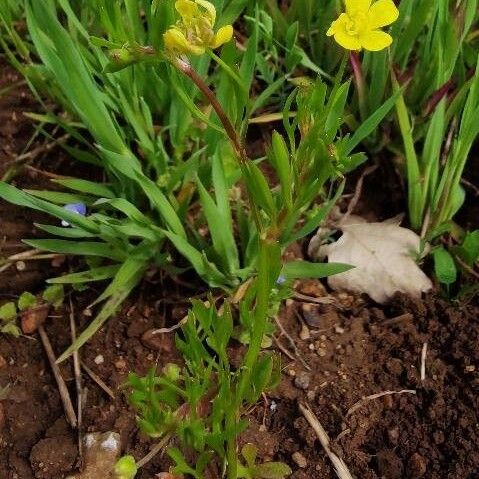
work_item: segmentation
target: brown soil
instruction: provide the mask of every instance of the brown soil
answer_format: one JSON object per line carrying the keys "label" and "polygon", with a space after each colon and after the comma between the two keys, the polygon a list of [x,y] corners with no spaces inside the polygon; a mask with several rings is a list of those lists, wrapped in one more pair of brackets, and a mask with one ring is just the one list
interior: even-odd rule
{"label": "brown soil", "polygon": [[[300,402],[309,404],[332,439],[333,450],[342,457],[354,475],[362,479],[387,478],[470,479],[479,477],[479,424],[478,415],[479,363],[479,303],[452,304],[434,296],[418,302],[399,296],[389,307],[379,307],[361,298],[341,294],[328,297],[334,301],[330,306],[290,299],[282,310],[279,319],[298,349],[296,354],[288,338],[278,332],[277,343],[295,359],[283,356],[284,372],[280,386],[249,413],[250,427],[241,440],[259,445],[262,458],[286,461],[294,469],[293,479],[332,479],[336,476],[313,431],[297,408]],[[156,363],[160,369],[165,363],[178,360],[172,334],[164,335],[154,343],[144,338],[144,333],[152,328],[172,325],[183,316],[191,291],[180,290],[171,280],[155,284],[146,282],[138,295],[130,300],[81,351],[82,361],[110,387],[115,396],[112,400],[87,374],[83,374],[84,431],[115,431],[121,434],[123,450],[139,459],[147,453],[153,443],[138,432],[133,411],[127,404],[122,387],[130,370],[143,374]],[[70,429],[65,420],[58,390],[39,338],[35,336],[16,339],[0,335],[0,389],[10,383],[8,397],[0,402],[0,479],[61,479],[78,466],[77,432]],[[3,165],[13,159],[27,143],[33,129],[21,116],[21,111],[30,106],[23,90],[18,88],[12,96],[0,99],[1,141],[0,161]],[[32,224],[40,218],[37,214],[1,202],[2,257],[24,249],[19,240],[37,234]],[[15,266],[0,275],[0,300],[8,299],[25,290],[36,292],[42,289],[44,276],[60,271],[49,262],[27,262],[25,271],[18,271]],[[45,327],[57,355],[70,343],[69,311],[67,306],[51,315]],[[82,329],[91,319],[86,307],[99,289],[72,295],[76,324]],[[158,456],[137,475],[141,479],[151,479],[168,467],[166,459]],[[298,283],[297,290],[309,296],[323,298],[328,294],[318,281]],[[60,367],[72,397],[77,397],[72,365],[67,362]],[[45,186],[42,176],[22,174],[21,184]],[[421,352],[426,342],[425,381],[420,378]],[[414,390],[370,399],[363,398],[388,391],[397,391]],[[13,79],[8,71],[0,82],[0,88]]]}

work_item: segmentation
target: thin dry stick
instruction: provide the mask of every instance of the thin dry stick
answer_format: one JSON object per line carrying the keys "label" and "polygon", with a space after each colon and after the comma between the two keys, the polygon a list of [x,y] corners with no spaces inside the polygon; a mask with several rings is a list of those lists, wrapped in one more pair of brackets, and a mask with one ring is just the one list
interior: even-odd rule
{"label": "thin dry stick", "polygon": [[297,358],[308,371],[311,371],[311,367],[308,365],[302,356],[295,342],[291,336],[286,331],[277,317],[275,317],[275,321],[278,326],[279,327],[282,334],[286,337],[294,351]]}
{"label": "thin dry stick", "polygon": [[306,295],[302,294],[303,293],[294,292],[293,297],[295,299],[302,301],[314,303],[319,304],[332,304],[336,303],[336,299],[335,298],[331,296],[321,297],[319,298]]}
{"label": "thin dry stick", "polygon": [[460,258],[456,255],[454,256],[457,262],[471,275],[477,279],[479,279],[479,273],[477,272]]}
{"label": "thin dry stick", "polygon": [[295,363],[297,358],[284,347],[276,337],[273,337],[275,343],[278,348],[282,352],[293,361],[294,361]]}
{"label": "thin dry stick", "polygon": [[53,259],[62,256],[61,254],[55,253],[38,254],[41,250],[34,249],[12,255],[5,259],[0,261],[4,263],[0,268],[0,273],[6,270],[11,267],[15,263],[21,261],[34,260]]}
{"label": "thin dry stick", "polygon": [[66,415],[68,421],[72,427],[77,427],[77,419],[75,413],[67,387],[56,362],[56,358],[47,334],[42,324],[38,329],[42,343],[45,349],[51,367],[58,386],[59,391]]}
{"label": "thin dry stick", "polygon": [[471,189],[474,195],[474,196],[479,197],[479,188],[472,183],[467,180],[463,178],[462,180],[461,178],[461,183],[467,187],[467,188]]}
{"label": "thin dry stick", "polygon": [[369,175],[375,171],[378,167],[378,165],[372,165],[365,169],[361,175],[356,185],[355,191],[354,195],[348,205],[347,211],[340,221],[345,221],[352,213],[357,205],[361,196],[362,192],[363,185],[365,177]]}
{"label": "thin dry stick", "polygon": [[82,361],[80,361],[80,363],[82,367],[85,371],[91,378],[110,398],[114,400],[115,399],[115,395],[111,389],[101,380],[99,376],[95,373]]}
{"label": "thin dry stick", "polygon": [[426,377],[426,359],[428,344],[426,341],[423,345],[421,354],[421,358],[420,377],[422,382],[425,381]]}
{"label": "thin dry stick", "polygon": [[411,394],[415,395],[417,390],[401,390],[399,391],[386,391],[368,396],[364,397],[356,403],[347,411],[346,416],[347,417],[354,413],[354,412],[360,408],[369,401],[377,399],[386,396],[400,394]]}
{"label": "thin dry stick", "polygon": [[[82,412],[82,388],[81,367],[78,349],[73,354],[73,360],[75,379],[77,394],[77,411],[78,433],[78,448],[80,460],[81,462],[83,459],[83,442],[82,437],[83,433]],[[71,298],[69,296],[70,318],[70,323],[72,343],[76,342],[76,328],[73,305]]]}
{"label": "thin dry stick", "polygon": [[161,439],[159,443],[154,446],[150,451],[150,452],[137,462],[137,467],[140,468],[144,466],[149,462],[160,452],[165,449],[171,438],[171,435],[167,435]]}
{"label": "thin dry stick", "polygon": [[403,314],[383,321],[382,324],[388,326],[392,326],[398,324],[402,322],[408,322],[413,320],[414,316],[410,313],[405,313]]}
{"label": "thin dry stick", "polygon": [[163,328],[157,329],[151,332],[152,335],[165,334],[173,332],[178,329],[182,326],[187,323],[188,318],[186,317],[185,317],[175,325],[169,328]]}
{"label": "thin dry stick", "polygon": [[353,477],[344,461],[331,450],[330,445],[330,440],[328,435],[316,416],[307,405],[299,404],[299,408],[303,415],[315,432],[323,448],[333,464],[336,474],[341,479],[353,479]]}
{"label": "thin dry stick", "polygon": [[69,176],[61,175],[57,174],[43,170],[36,168],[30,165],[26,165],[25,168],[26,169],[33,172],[52,179],[67,179],[68,177]]}
{"label": "thin dry stick", "polygon": [[70,138],[70,134],[66,134],[61,137],[50,142],[43,144],[38,147],[20,155],[15,158],[7,163],[7,167],[14,164],[33,160],[38,156],[43,153],[45,153],[51,150],[59,144],[66,142]]}

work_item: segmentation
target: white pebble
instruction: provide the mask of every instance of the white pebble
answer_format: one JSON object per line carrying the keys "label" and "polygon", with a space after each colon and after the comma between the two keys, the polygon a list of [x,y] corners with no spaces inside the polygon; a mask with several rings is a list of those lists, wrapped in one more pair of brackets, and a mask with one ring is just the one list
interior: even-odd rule
{"label": "white pebble", "polygon": [[94,360],[95,364],[99,365],[104,363],[104,359],[103,355],[99,354],[101,355],[96,356]]}

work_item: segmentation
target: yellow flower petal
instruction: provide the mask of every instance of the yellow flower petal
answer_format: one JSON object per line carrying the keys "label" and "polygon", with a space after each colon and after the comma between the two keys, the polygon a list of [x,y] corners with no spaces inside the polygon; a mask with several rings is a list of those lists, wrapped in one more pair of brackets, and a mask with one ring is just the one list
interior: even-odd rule
{"label": "yellow flower petal", "polygon": [[206,50],[202,47],[197,46],[190,43],[185,36],[181,31],[174,27],[166,31],[163,36],[165,47],[168,51],[174,52],[185,53],[191,53],[197,55],[202,55]]}
{"label": "yellow flower petal", "polygon": [[217,32],[215,36],[211,45],[211,48],[215,49],[228,42],[232,39],[233,35],[233,28],[230,24],[220,28]]}
{"label": "yellow flower petal", "polygon": [[206,14],[211,25],[213,27],[215,23],[216,19],[216,10],[213,4],[210,2],[206,0],[196,0],[196,3],[203,7],[206,11]]}
{"label": "yellow flower petal", "polygon": [[188,0],[177,0],[175,3],[175,8],[178,12],[182,18],[183,22],[188,23],[195,17],[197,17],[200,13],[198,7],[194,1]]}
{"label": "yellow flower petal", "polygon": [[345,30],[345,26],[346,24],[349,20],[348,16],[344,13],[342,13],[338,18],[337,20],[333,21],[330,27],[327,32],[327,36],[331,36],[335,34],[338,31],[343,31]]}
{"label": "yellow flower petal", "polygon": [[344,0],[345,2],[346,11],[349,16],[353,15],[358,12],[367,13],[369,9],[371,2],[371,0]]}
{"label": "yellow flower petal", "polygon": [[361,50],[361,44],[358,37],[347,34],[345,31],[337,31],[334,35],[334,39],[339,45],[348,50]]}
{"label": "yellow flower petal", "polygon": [[359,41],[361,46],[365,49],[371,51],[379,51],[384,49],[391,45],[393,40],[390,35],[382,31],[378,30],[374,30],[359,36]]}
{"label": "yellow flower petal", "polygon": [[392,0],[378,0],[370,7],[368,16],[370,28],[373,30],[389,25],[393,23],[397,20],[399,16],[399,12],[397,8]]}

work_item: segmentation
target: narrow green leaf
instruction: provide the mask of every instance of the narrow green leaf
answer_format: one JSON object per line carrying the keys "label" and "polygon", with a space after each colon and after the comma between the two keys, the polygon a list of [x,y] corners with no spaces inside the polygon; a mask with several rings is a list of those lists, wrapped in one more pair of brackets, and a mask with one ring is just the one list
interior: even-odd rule
{"label": "narrow green leaf", "polygon": [[114,277],[117,273],[121,265],[110,265],[89,269],[91,270],[67,274],[56,278],[52,278],[46,281],[52,284],[78,284],[97,281],[100,281]]}
{"label": "narrow green leaf", "polygon": [[75,190],[84,193],[100,197],[109,198],[114,198],[115,196],[114,192],[110,188],[103,184],[76,178],[70,178],[66,179],[56,179],[52,180],[53,182],[61,185],[72,190]]}
{"label": "narrow green leaf", "polygon": [[122,261],[127,255],[127,251],[120,251],[116,249],[111,245],[107,243],[97,242],[76,242],[64,240],[52,239],[40,239],[36,240],[24,240],[25,243],[35,248],[56,253],[73,255],[92,256],[98,256],[115,260]]}
{"label": "narrow green leaf", "polygon": [[353,266],[339,263],[313,263],[305,261],[294,261],[286,263],[283,267],[282,274],[286,279],[319,278],[323,278],[342,273],[354,268]]}

